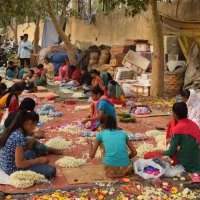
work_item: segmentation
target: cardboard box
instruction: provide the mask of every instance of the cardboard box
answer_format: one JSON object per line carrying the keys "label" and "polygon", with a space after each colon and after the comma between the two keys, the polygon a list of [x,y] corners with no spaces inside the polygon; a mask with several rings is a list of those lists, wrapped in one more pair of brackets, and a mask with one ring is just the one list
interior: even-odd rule
{"label": "cardboard box", "polygon": [[150,96],[150,90],[151,86],[150,85],[148,86],[142,85],[138,83],[136,83],[132,85],[132,90],[134,94],[144,96]]}
{"label": "cardboard box", "polygon": [[123,60],[122,64],[127,67],[131,69],[139,75],[140,74],[144,73],[148,68],[150,64],[150,61],[144,57],[135,52],[131,50],[126,54],[126,55]]}

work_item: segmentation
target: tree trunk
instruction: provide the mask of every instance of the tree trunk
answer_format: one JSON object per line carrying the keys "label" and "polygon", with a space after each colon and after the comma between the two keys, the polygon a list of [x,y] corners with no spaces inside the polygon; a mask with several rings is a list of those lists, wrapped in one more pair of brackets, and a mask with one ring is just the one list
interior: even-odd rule
{"label": "tree trunk", "polygon": [[34,54],[38,53],[39,47],[40,32],[40,16],[37,16],[37,18],[35,24],[34,38],[33,49]]}
{"label": "tree trunk", "polygon": [[92,13],[92,4],[91,0],[88,0],[88,13],[90,17]]}
{"label": "tree trunk", "polygon": [[68,52],[68,55],[71,63],[74,64],[75,64],[75,55],[76,49],[71,43],[68,36],[65,33],[60,25],[60,24],[57,19],[53,11],[52,6],[50,0],[47,0],[47,10],[52,21],[58,34],[62,39],[65,45]]}
{"label": "tree trunk", "polygon": [[9,26],[12,31],[14,35],[14,39],[17,45],[18,43],[18,26],[16,22],[13,24],[11,22]]}
{"label": "tree trunk", "polygon": [[79,5],[78,7],[79,1],[80,0],[71,0],[72,2],[72,9],[76,11],[77,13],[78,11],[78,9]]}
{"label": "tree trunk", "polygon": [[162,29],[157,6],[157,1],[155,0],[150,0],[150,4],[152,12],[152,23],[151,28],[152,26],[153,45],[153,49],[152,66],[152,81],[151,92],[151,96],[158,97],[163,95],[164,87],[164,55],[163,36]]}

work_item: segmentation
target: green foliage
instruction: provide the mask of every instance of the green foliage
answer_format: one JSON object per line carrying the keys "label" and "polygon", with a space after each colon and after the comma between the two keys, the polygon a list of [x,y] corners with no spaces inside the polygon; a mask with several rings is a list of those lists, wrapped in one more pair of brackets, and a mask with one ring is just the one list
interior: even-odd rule
{"label": "green foliage", "polygon": [[[36,21],[36,20],[39,15],[41,19],[45,17],[49,15],[48,14],[46,0],[0,0],[0,27],[6,27],[11,24],[14,20],[17,24],[22,23],[29,21]],[[67,6],[70,1],[71,0],[51,0],[53,11],[56,15],[62,15],[63,11],[65,11]]]}
{"label": "green foliage", "polygon": [[148,0],[99,0],[99,3],[103,5],[103,10],[107,12],[109,12],[115,9],[115,8],[124,7],[126,10],[126,14],[129,15],[133,16],[138,13],[142,10],[145,10],[148,3]]}

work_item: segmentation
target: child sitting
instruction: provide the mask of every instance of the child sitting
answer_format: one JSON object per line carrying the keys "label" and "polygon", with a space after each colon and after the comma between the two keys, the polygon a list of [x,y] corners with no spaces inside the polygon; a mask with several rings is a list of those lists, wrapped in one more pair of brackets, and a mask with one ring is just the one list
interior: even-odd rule
{"label": "child sitting", "polygon": [[45,86],[47,83],[46,75],[46,71],[44,69],[44,65],[43,64],[39,64],[37,67],[35,82],[37,86]]}
{"label": "child sitting", "polygon": [[[103,130],[96,136],[96,140],[94,144],[90,141],[88,141],[90,150],[89,154],[91,159],[94,159],[96,153],[98,148],[101,145],[103,145],[104,153],[103,159],[103,163],[105,167],[106,176],[110,178],[120,178],[127,175],[132,171],[132,167],[130,158],[131,158],[135,157],[137,153],[135,148],[129,140],[127,135],[124,131],[117,128],[117,124],[116,119],[111,116],[106,115],[105,114],[103,118],[101,118],[101,122]],[[128,149],[129,147],[130,152],[131,152],[129,156]]]}
{"label": "child sitting", "polygon": [[6,77],[9,79],[16,79],[18,74],[18,70],[16,65],[15,65],[13,61],[10,61],[8,64],[8,66],[6,70]]}
{"label": "child sitting", "polygon": [[38,115],[34,112],[29,112],[25,111],[17,114],[17,115],[9,127],[10,128],[5,129],[0,138],[0,146],[1,150],[0,155],[0,167],[5,173],[10,174],[18,170],[30,170],[43,175],[49,179],[55,177],[56,171],[55,167],[47,165],[48,161],[47,157],[37,157],[36,153],[28,149],[29,144],[27,143],[26,136],[30,136],[32,135],[38,121]]}

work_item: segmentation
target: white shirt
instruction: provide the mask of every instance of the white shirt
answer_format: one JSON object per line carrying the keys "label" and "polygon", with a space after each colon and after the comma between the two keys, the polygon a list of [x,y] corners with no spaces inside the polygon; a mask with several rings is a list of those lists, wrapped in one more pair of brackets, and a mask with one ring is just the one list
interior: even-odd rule
{"label": "white shirt", "polygon": [[200,127],[200,94],[193,90],[190,90],[190,96],[187,102],[188,112],[188,118],[193,121]]}
{"label": "white shirt", "polygon": [[31,53],[33,46],[32,48],[32,43],[29,41],[21,41],[19,45],[18,52],[18,56],[23,59],[24,58],[31,58]]}

